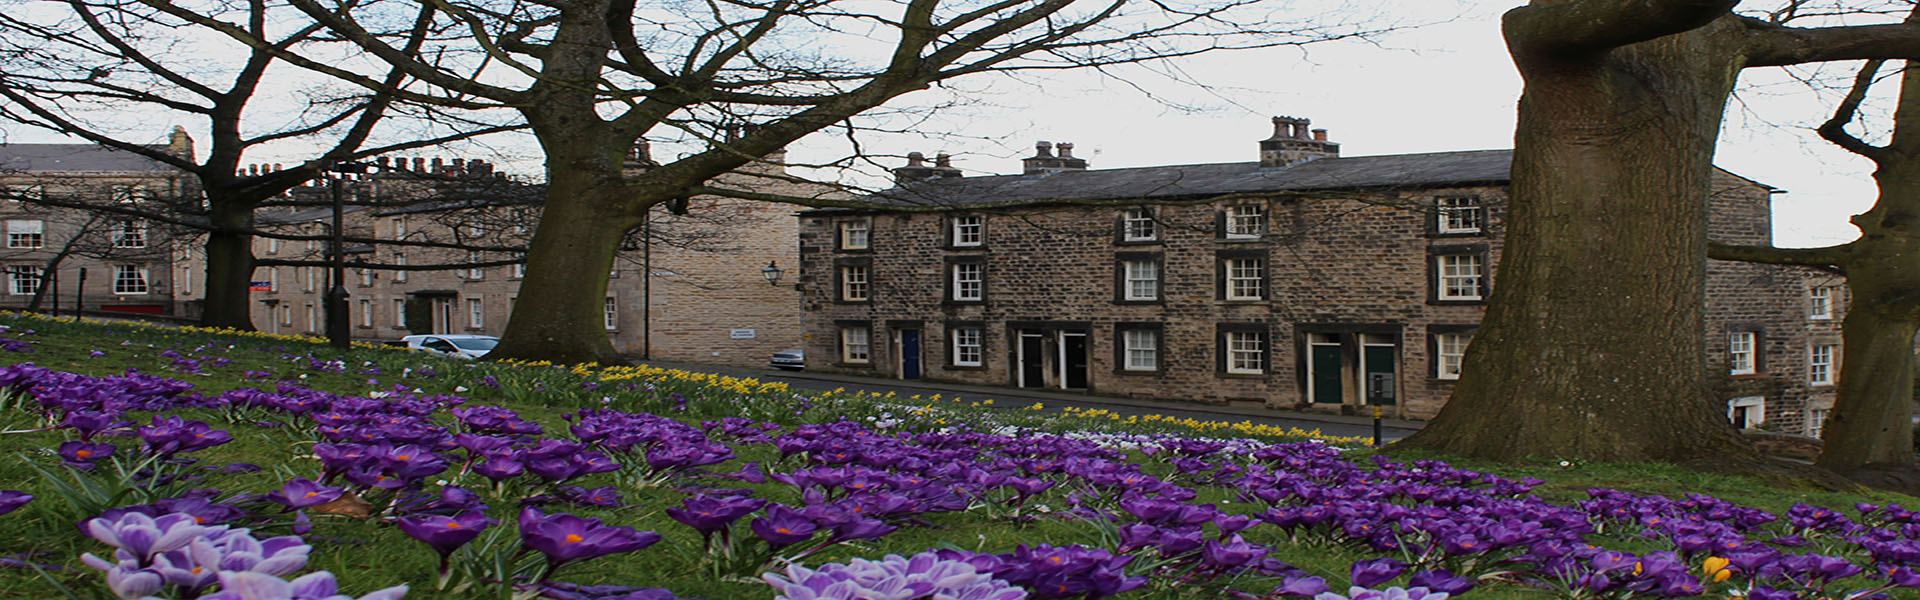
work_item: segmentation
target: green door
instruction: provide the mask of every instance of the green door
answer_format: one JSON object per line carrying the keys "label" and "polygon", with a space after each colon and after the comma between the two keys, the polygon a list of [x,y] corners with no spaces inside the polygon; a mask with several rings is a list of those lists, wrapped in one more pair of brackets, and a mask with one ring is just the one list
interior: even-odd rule
{"label": "green door", "polygon": [[1367,345],[1363,349],[1364,355],[1365,373],[1362,380],[1366,387],[1366,403],[1372,405],[1396,405],[1397,395],[1394,376],[1396,359],[1395,346]]}
{"label": "green door", "polygon": [[1310,346],[1310,377],[1312,384],[1312,401],[1317,404],[1341,404],[1345,398],[1342,386],[1342,354],[1340,345],[1323,345],[1315,344]]}

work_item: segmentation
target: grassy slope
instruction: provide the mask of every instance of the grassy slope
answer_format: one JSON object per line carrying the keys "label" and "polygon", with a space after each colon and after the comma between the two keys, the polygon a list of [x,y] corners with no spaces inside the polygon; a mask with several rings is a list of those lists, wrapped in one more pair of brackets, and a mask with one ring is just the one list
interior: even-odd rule
{"label": "grassy slope", "polygon": [[[915,416],[912,407],[853,402],[812,409],[778,386],[726,381],[645,391],[639,379],[594,382],[582,373],[553,367],[464,363],[386,348],[357,348],[341,355],[312,340],[163,329],[128,323],[69,323],[0,315],[0,324],[16,328],[0,336],[31,342],[32,353],[0,353],[0,364],[30,361],[45,367],[96,376],[119,374],[130,368],[190,382],[205,395],[247,386],[268,389],[282,380],[343,394],[364,394],[401,384],[430,393],[460,394],[475,404],[506,406],[558,433],[566,427],[560,416],[611,395],[615,408],[671,415],[691,422],[730,414],[788,423],[895,417],[932,426],[976,409],[921,399],[925,414]],[[1547,481],[1535,493],[1559,503],[1582,499],[1587,488],[1606,487],[1651,494],[1705,493],[1780,514],[1797,501],[1843,509],[1857,502],[1920,504],[1915,499],[1879,493],[1841,494],[1746,478],[1699,474],[1666,465],[1584,464],[1563,467],[1555,460],[1517,465],[1459,464],[1513,478],[1534,477]],[[659,488],[625,489],[627,507],[617,510],[554,508],[662,533],[668,541],[645,551],[567,567],[560,580],[665,587],[684,597],[751,598],[772,596],[764,585],[701,574],[698,536],[659,512],[680,502],[681,492]],[[41,497],[25,509],[0,519],[0,556],[34,551],[35,560],[72,569],[58,577],[77,589],[97,586],[98,574],[78,564],[79,552],[101,552],[104,546],[75,534],[71,512],[23,460],[56,466],[49,448],[68,438],[64,432],[0,435],[0,489],[23,489]],[[387,525],[334,517],[321,522],[309,540],[317,546],[311,568],[335,571],[354,594],[404,581],[419,590],[411,597],[432,597],[433,554]],[[1103,532],[1084,523],[1050,520],[1010,523],[975,513],[946,513],[929,517],[932,527],[907,528],[876,542],[832,548],[811,562],[915,551],[945,545],[1001,553],[1020,543],[1101,544]],[[203,453],[207,463],[248,462],[266,466],[266,471],[211,478],[223,489],[260,493],[274,489],[291,474],[315,477],[318,464],[298,458],[303,442],[287,432],[228,423],[214,410],[187,414],[233,430],[238,442]],[[1192,424],[1120,422],[1033,410],[991,411],[994,421],[1062,430],[1085,426],[1192,433]],[[1316,547],[1281,548],[1283,559],[1341,582],[1357,551]],[[53,597],[58,593],[29,569],[0,569],[0,597]],[[200,374],[179,372],[168,351],[191,356],[226,358],[229,364],[202,363]],[[1210,597],[1211,592],[1193,586],[1134,594],[1130,597]],[[0,427],[11,430],[32,428],[30,415],[11,408],[0,415]],[[798,504],[793,488],[773,484],[758,486],[772,500]],[[762,445],[718,471],[744,461],[773,461],[779,457]],[[756,391],[758,400],[741,401],[721,389]],[[1521,590],[1485,590],[1474,596],[1535,595]],[[684,392],[689,410],[675,413],[673,392]],[[580,485],[612,485],[604,475]],[[481,383],[488,374],[501,383],[497,389]],[[343,360],[344,370],[314,361]],[[498,501],[495,516],[511,518]]]}

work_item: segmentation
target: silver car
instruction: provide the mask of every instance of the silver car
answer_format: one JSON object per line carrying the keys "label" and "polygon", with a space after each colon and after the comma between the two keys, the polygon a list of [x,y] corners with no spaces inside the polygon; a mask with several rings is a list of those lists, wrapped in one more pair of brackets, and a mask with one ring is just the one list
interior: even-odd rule
{"label": "silver car", "polygon": [[804,369],[805,365],[804,351],[800,349],[790,349],[774,353],[769,363],[770,367],[777,369],[798,371]]}

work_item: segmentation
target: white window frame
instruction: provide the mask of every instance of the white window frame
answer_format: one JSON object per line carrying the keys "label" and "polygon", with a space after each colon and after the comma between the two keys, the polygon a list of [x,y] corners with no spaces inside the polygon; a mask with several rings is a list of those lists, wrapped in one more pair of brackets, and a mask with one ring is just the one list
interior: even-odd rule
{"label": "white window frame", "polygon": [[405,238],[408,234],[408,224],[406,216],[396,216],[392,222],[392,233],[393,239],[400,240]]}
{"label": "white window frame", "polygon": [[112,283],[114,295],[143,295],[151,293],[151,288],[148,268],[143,266],[122,264],[114,266],[114,271]]}
{"label": "white window frame", "polygon": [[951,341],[952,362],[953,366],[966,367],[978,367],[983,365],[983,330],[978,327],[958,327],[951,331],[950,335]]}
{"label": "white window frame", "polygon": [[1766,423],[1766,405],[1765,398],[1761,396],[1749,396],[1731,399],[1727,403],[1727,417],[1731,423],[1739,408],[1746,408],[1748,417],[1745,423],[1732,423],[1739,429],[1752,429]]}
{"label": "white window frame", "polygon": [[617,298],[613,296],[609,296],[605,298],[604,305],[603,323],[606,330],[611,331],[617,330],[619,321],[618,319],[619,311]]}
{"label": "white window frame", "polygon": [[871,220],[863,218],[839,222],[839,230],[840,250],[865,250],[871,248]]}
{"label": "white window frame", "polygon": [[361,287],[371,287],[374,283],[373,271],[371,269],[362,267],[357,269],[357,273],[359,278]]}
{"label": "white window frame", "polygon": [[319,289],[318,276],[320,272],[318,268],[314,267],[299,267],[303,283],[303,291],[311,293]]}
{"label": "white window frame", "polygon": [[280,246],[280,240],[276,238],[267,238],[267,245],[264,253],[267,255],[275,255],[279,252]]}
{"label": "white window frame", "polygon": [[112,247],[118,249],[143,249],[148,247],[147,234],[147,227],[139,221],[132,219],[126,219],[118,222],[111,234]]}
{"label": "white window frame", "polygon": [[1254,257],[1223,258],[1223,273],[1226,279],[1223,288],[1223,299],[1231,301],[1265,300],[1265,271],[1262,259]]}
{"label": "white window frame", "polygon": [[1807,410],[1806,436],[1818,439],[1823,438],[1825,422],[1830,413],[1830,408],[1811,408]]}
{"label": "white window frame", "polygon": [[320,331],[322,326],[320,312],[313,303],[304,303],[305,315],[305,328],[308,333],[316,333]]}
{"label": "white window frame", "polygon": [[1814,286],[1809,291],[1810,309],[1808,318],[1814,320],[1828,320],[1833,318],[1833,286]]}
{"label": "white window frame", "polygon": [[1228,330],[1224,332],[1224,345],[1222,349],[1226,354],[1225,365],[1227,374],[1242,375],[1259,375],[1265,373],[1263,358],[1265,350],[1261,333],[1253,331]]}
{"label": "white window frame", "polygon": [[1123,329],[1121,337],[1122,349],[1122,371],[1146,372],[1158,370],[1158,352],[1160,332],[1154,329],[1139,328],[1137,329]]}
{"label": "white window frame", "polygon": [[871,360],[871,330],[869,326],[841,326],[840,331],[842,362],[850,364],[869,364]]}
{"label": "white window frame", "polygon": [[37,249],[45,246],[45,222],[40,220],[20,219],[13,219],[6,221],[7,247],[13,249]]}
{"label": "white window frame", "polygon": [[1437,379],[1448,380],[1459,380],[1466,350],[1471,340],[1471,334],[1463,333],[1435,333],[1435,375]]}
{"label": "white window frame", "polygon": [[33,265],[7,265],[6,270],[9,295],[22,296],[30,296],[38,294],[44,284],[44,267]]}
{"label": "white window frame", "polygon": [[406,325],[406,302],[405,298],[394,298],[392,302],[393,312],[392,326],[396,328],[404,328]]}
{"label": "white window frame", "polygon": [[[466,275],[467,279],[476,281],[483,280],[485,275],[485,269],[482,267],[469,267],[466,271]],[[480,262],[481,256],[479,251],[469,251],[467,255],[467,262],[472,263]]]}
{"label": "white window frame", "polygon": [[1126,242],[1144,242],[1157,240],[1158,229],[1154,214],[1150,208],[1132,208],[1122,212],[1121,239]]}
{"label": "white window frame", "polygon": [[278,279],[278,267],[267,267],[268,281],[269,292],[279,292]]}
{"label": "white window frame", "polygon": [[1757,373],[1757,336],[1755,332],[1749,331],[1735,331],[1728,334],[1728,366],[1730,374],[1737,375],[1745,375]]}
{"label": "white window frame", "polygon": [[1480,198],[1473,196],[1448,196],[1436,198],[1436,222],[1435,229],[1437,233],[1451,234],[1481,233],[1484,228],[1483,219],[1484,211]]}
{"label": "white window frame", "polygon": [[1481,291],[1486,271],[1484,258],[1478,253],[1458,253],[1435,255],[1435,292],[1439,300],[1483,300]]}
{"label": "white window frame", "polygon": [[1122,297],[1125,301],[1151,301],[1160,299],[1160,277],[1158,261],[1151,259],[1138,259],[1122,261],[1123,283]]}
{"label": "white window frame", "polygon": [[[391,280],[396,283],[405,283],[408,279],[408,271],[404,269],[396,269]],[[393,256],[393,264],[399,267],[403,267],[407,265],[407,259],[405,255],[401,253],[395,253]]]}
{"label": "white window frame", "polygon": [[524,279],[526,271],[526,266],[524,262],[511,265],[509,277],[515,279]]}
{"label": "white window frame", "polygon": [[953,263],[949,266],[953,301],[970,302],[980,301],[984,300],[985,281],[984,277],[985,267],[984,263],[972,262]]}
{"label": "white window frame", "polygon": [[950,231],[952,247],[978,247],[984,245],[984,216],[978,215],[961,215],[950,218]]}
{"label": "white window frame", "polygon": [[1818,386],[1830,386],[1835,384],[1835,380],[1838,352],[1838,346],[1833,344],[1815,344],[1809,347],[1809,385]]}
{"label": "white window frame", "polygon": [[469,328],[478,329],[485,327],[484,306],[483,298],[478,297],[470,297],[466,299],[469,319]]}
{"label": "white window frame", "polygon": [[840,296],[842,301],[851,302],[863,302],[871,300],[871,266],[863,264],[848,264],[840,266],[841,283]]}
{"label": "white window frame", "polygon": [[1224,237],[1231,239],[1252,239],[1261,237],[1266,232],[1266,212],[1264,206],[1256,204],[1240,204],[1227,207],[1225,211],[1224,224],[1225,228]]}
{"label": "white window frame", "polygon": [[373,327],[374,321],[374,309],[373,300],[366,298],[361,298],[358,303],[360,311],[360,327],[365,328],[369,328]]}

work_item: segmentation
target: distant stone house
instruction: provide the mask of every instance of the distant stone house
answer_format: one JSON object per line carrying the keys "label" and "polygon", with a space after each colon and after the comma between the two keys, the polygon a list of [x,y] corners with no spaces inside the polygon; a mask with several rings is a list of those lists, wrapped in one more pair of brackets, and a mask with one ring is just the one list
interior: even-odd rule
{"label": "distant stone house", "polygon": [[[632,233],[614,261],[605,298],[605,327],[616,349],[628,356],[743,366],[765,365],[772,352],[801,346],[799,295],[795,287],[797,220],[794,209],[782,204],[715,198],[693,198],[685,215],[674,215],[662,207],[651,222]],[[517,301],[525,265],[419,270],[360,268],[357,264],[421,266],[510,261],[521,253],[365,244],[346,247],[349,318],[354,339],[388,340],[415,333],[502,334]],[[478,246],[524,248],[541,214],[536,187],[522,187],[518,198],[489,197],[484,190],[472,197],[393,208],[349,207],[343,220],[350,235],[377,239],[456,243]],[[323,294],[328,285],[325,267],[283,266],[256,269],[254,321],[259,330],[318,335],[325,333]],[[345,192],[392,199],[430,193],[419,174],[486,180],[494,178],[492,165],[478,160],[377,162],[372,173],[344,184]],[[332,215],[327,208],[262,212],[261,226],[303,235],[324,236]],[[257,257],[324,261],[327,243],[258,238],[253,251]],[[750,174],[723,176],[727,181],[765,191],[792,184]],[[295,195],[317,200],[332,192],[324,184],[296,190]],[[652,163],[637,149],[628,166],[645,169]],[[783,270],[784,281],[768,282],[768,267]],[[766,176],[782,170],[766,166]]]}
{"label": "distant stone house", "polygon": [[[24,309],[35,305],[41,310],[137,313],[159,315],[177,314],[176,295],[192,286],[192,280],[174,277],[175,227],[79,207],[122,208],[152,210],[167,203],[196,202],[199,196],[192,177],[171,166],[134,153],[92,144],[0,144],[0,223],[4,223],[4,243],[0,245],[0,309]],[[184,157],[193,157],[193,142],[185,131],[176,127],[160,150]],[[43,200],[76,206],[52,206],[35,202]]]}
{"label": "distant stone house", "polygon": [[[1275,135],[1259,142],[1259,161],[1093,170],[1066,145],[1039,144],[1019,175],[963,177],[944,155],[931,162],[916,154],[895,173],[899,186],[873,199],[900,204],[901,210],[823,209],[801,213],[801,250],[809,369],[1149,398],[1356,413],[1377,402],[1394,417],[1431,418],[1446,400],[1489,297],[1503,237],[1510,151],[1480,151],[1342,158],[1323,130],[1309,130],[1306,119],[1275,118]],[[1800,433],[1819,427],[1806,417],[1830,409],[1844,287],[1802,269],[1715,262],[1709,266],[1709,346],[1731,419]],[[1769,187],[1721,172],[1711,228],[1717,241],[1765,243],[1770,239]]]}

